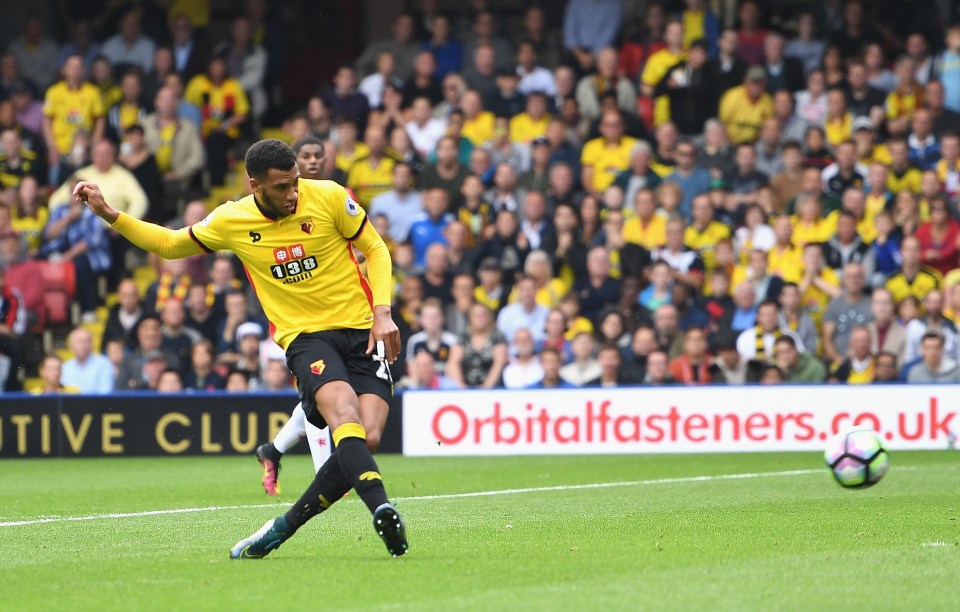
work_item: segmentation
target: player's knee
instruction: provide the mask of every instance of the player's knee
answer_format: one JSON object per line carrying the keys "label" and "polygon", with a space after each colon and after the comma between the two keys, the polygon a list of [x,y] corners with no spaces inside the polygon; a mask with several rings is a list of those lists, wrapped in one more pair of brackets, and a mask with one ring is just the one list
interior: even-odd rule
{"label": "player's knee", "polygon": [[379,447],[382,431],[378,428],[366,430],[366,444],[371,453],[375,453]]}

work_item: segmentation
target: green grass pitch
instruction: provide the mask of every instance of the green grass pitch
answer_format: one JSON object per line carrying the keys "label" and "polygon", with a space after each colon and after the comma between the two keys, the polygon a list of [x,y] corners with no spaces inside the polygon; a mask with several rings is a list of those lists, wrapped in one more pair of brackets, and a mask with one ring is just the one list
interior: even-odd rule
{"label": "green grass pitch", "polygon": [[[75,460],[4,460],[0,479],[0,607],[11,610],[322,609],[502,610],[751,609],[960,610],[960,453],[894,453],[891,470],[880,484],[868,490],[843,490],[832,481],[818,454],[783,454],[416,459],[382,455],[379,459],[388,490],[407,520],[411,551],[406,557],[391,560],[373,530],[368,512],[354,494],[313,521],[264,561],[229,561],[228,548],[294,501],[312,475],[306,456],[290,456],[284,460],[279,501],[266,496],[259,485],[259,467],[251,457]],[[204,510],[144,515],[148,511],[198,508]],[[68,522],[63,518],[132,513]],[[566,488],[600,483],[620,483],[610,487]],[[748,478],[695,478],[756,473]],[[502,493],[474,496],[451,495],[491,491]],[[47,517],[50,522],[9,525]]]}

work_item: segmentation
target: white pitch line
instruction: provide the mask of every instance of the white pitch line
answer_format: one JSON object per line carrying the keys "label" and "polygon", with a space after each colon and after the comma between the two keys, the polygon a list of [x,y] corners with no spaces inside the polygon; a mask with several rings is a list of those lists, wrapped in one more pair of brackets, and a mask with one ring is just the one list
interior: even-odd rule
{"label": "white pitch line", "polygon": [[[417,496],[393,498],[397,501],[407,502],[480,497],[529,493],[660,485],[761,478],[770,477],[785,477],[824,473],[821,469],[799,470],[670,478],[643,480],[520,488],[461,493]],[[214,506],[156,510],[121,513],[109,513],[69,517],[52,517],[0,522],[0,527],[13,527],[55,523],[88,521],[108,519],[223,511],[228,510],[288,507],[289,503],[272,503],[267,504]]]}

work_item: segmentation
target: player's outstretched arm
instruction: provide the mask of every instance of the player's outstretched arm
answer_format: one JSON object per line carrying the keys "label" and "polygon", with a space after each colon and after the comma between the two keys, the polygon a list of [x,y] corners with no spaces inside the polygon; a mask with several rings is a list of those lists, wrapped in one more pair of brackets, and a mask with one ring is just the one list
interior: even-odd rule
{"label": "player's outstretched arm", "polygon": [[94,183],[80,181],[74,189],[73,194],[77,200],[85,203],[96,214],[132,243],[143,249],[154,253],[165,259],[175,259],[203,253],[203,249],[191,237],[188,228],[173,230],[137,219],[113,209],[105,200],[98,186]]}
{"label": "player's outstretched arm", "polygon": [[400,355],[400,334],[391,314],[392,293],[391,288],[392,263],[388,248],[371,224],[368,221],[354,243],[367,259],[367,274],[373,296],[373,311],[374,319],[369,338],[367,354],[372,354],[377,342],[384,341],[385,357],[389,363],[393,363]]}

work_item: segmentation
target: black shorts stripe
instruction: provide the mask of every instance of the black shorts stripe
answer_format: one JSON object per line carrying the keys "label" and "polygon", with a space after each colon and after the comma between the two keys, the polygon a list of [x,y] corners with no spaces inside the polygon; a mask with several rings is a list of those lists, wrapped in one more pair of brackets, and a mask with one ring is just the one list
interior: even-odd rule
{"label": "black shorts stripe", "polygon": [[188,230],[190,238],[207,253],[213,253],[214,251],[210,249],[199,240],[195,234],[191,226]]}
{"label": "black shorts stripe", "polygon": [[355,234],[347,239],[349,241],[355,241],[363,231],[368,221],[368,218],[365,214],[358,229]]}

